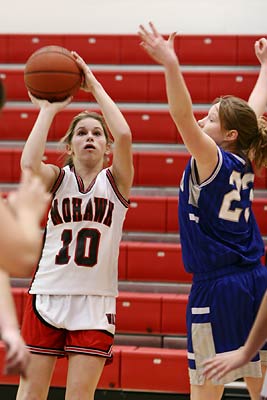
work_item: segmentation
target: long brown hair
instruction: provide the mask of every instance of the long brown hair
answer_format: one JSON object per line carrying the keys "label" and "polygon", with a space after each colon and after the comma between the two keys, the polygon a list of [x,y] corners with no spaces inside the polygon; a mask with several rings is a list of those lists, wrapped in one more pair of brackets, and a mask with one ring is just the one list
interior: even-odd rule
{"label": "long brown hair", "polygon": [[253,161],[256,168],[267,167],[267,119],[263,116],[258,118],[253,110],[246,101],[234,96],[223,96],[215,100],[215,103],[219,102],[219,117],[222,128],[226,130],[236,130],[238,133],[236,144],[236,151],[243,154],[251,161]]}

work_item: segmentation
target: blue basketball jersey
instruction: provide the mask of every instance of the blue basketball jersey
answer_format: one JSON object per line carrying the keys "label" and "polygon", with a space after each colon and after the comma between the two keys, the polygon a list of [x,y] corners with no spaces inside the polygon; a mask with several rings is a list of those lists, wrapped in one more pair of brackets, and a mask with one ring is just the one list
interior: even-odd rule
{"label": "blue basketball jersey", "polygon": [[264,252],[264,244],[251,207],[253,197],[254,175],[251,164],[238,156],[218,148],[218,163],[212,175],[204,183],[199,184],[195,159],[191,158],[184,172],[179,192],[179,224],[184,266],[187,271],[201,277],[203,273],[210,277],[230,272],[236,268],[247,268],[260,264],[260,259]]}

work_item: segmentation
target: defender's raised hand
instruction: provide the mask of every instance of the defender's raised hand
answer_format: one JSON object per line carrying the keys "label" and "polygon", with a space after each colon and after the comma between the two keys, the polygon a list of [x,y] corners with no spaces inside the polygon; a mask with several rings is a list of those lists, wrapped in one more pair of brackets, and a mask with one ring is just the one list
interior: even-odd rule
{"label": "defender's raised hand", "polygon": [[143,25],[140,24],[138,34],[142,40],[141,45],[144,49],[150,56],[153,59],[158,63],[164,65],[170,60],[177,58],[174,48],[174,40],[176,32],[171,33],[168,39],[169,40],[165,40],[163,36],[159,33],[152,22],[149,23],[150,30],[146,29]]}

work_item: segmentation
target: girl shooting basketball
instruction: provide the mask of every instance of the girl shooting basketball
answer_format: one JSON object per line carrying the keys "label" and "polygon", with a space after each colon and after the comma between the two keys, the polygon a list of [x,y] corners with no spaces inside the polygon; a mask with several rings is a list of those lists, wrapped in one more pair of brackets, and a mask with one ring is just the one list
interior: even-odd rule
{"label": "girl shooting basketball", "polygon": [[[96,387],[105,363],[112,360],[112,347],[115,330],[115,302],[117,294],[117,267],[119,247],[124,219],[128,208],[128,201],[133,178],[132,148],[131,133],[128,125],[118,108],[105,91],[80,56],[74,53],[77,63],[84,74],[83,89],[92,93],[104,116],[84,111],[74,118],[63,140],[66,145],[67,160],[64,168],[42,162],[48,132],[54,116],[70,102],[70,98],[63,102],[53,103],[31,97],[34,104],[40,107],[40,113],[25,145],[21,161],[22,170],[28,164],[54,195],[45,234],[45,239],[42,257],[30,288],[30,293],[22,330],[26,343],[33,354],[29,377],[21,379],[17,396],[19,400],[46,399],[53,371],[57,357],[68,356],[68,372],[66,388],[66,399],[93,400]],[[113,158],[112,165],[108,168],[103,167],[111,149],[111,139],[108,128],[114,139]]]}

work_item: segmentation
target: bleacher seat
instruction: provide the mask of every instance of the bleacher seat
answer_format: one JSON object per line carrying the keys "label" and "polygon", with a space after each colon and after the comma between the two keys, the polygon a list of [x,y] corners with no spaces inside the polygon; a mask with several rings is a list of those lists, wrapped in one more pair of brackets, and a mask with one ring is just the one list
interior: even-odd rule
{"label": "bleacher seat", "polygon": [[191,283],[191,275],[185,272],[182,261],[181,246],[179,243],[135,242],[127,242],[127,259],[126,276],[129,281],[142,281],[175,282]]}
{"label": "bleacher seat", "polygon": [[125,110],[122,108],[123,113],[131,129],[133,137],[133,141],[136,143],[181,143],[181,139],[176,127],[172,119],[171,118],[168,110],[149,110],[144,107],[142,110]]}
{"label": "bleacher seat", "polygon": [[87,34],[89,35],[81,34],[76,34],[74,35],[66,35],[64,38],[64,46],[68,49],[77,51],[84,59],[87,63],[92,64],[120,64],[120,36],[113,34],[114,35],[108,34]]}
{"label": "bleacher seat", "polygon": [[163,197],[155,196],[151,197],[145,196],[132,196],[131,199],[130,208],[127,214],[127,217],[124,223],[124,231],[130,231],[149,232],[149,231],[165,233],[166,232],[166,228],[167,198]]}
{"label": "bleacher seat", "polygon": [[0,63],[7,63],[8,61],[8,35],[4,34],[0,34]]}
{"label": "bleacher seat", "polygon": [[258,61],[254,51],[254,47],[255,41],[263,37],[266,37],[266,33],[264,34],[258,34],[257,36],[253,35],[238,35],[237,38],[237,64],[240,65],[258,65]]}
{"label": "bleacher seat", "polygon": [[124,389],[163,392],[189,393],[189,381],[187,369],[187,355],[186,350],[179,350],[160,348],[162,349],[150,348],[137,348],[133,349],[126,349],[121,354],[122,365],[121,374],[121,384]]}
{"label": "bleacher seat", "polygon": [[126,64],[124,65],[131,64],[129,65],[142,64],[144,65],[149,64],[155,64],[153,61],[140,46],[140,38],[136,35],[126,34],[120,36],[120,64]]}
{"label": "bleacher seat", "polygon": [[33,52],[44,46],[53,45],[63,46],[64,44],[63,38],[61,34],[19,34],[15,35],[8,35],[7,44],[8,42],[8,63],[13,63],[24,64]]}
{"label": "bleacher seat", "polygon": [[[182,141],[170,116],[168,110],[151,110],[147,109],[137,110],[122,110],[132,132],[134,143],[178,143]],[[0,140],[11,140],[24,141],[28,136],[33,126],[38,114],[38,110],[19,106],[11,108],[7,105],[3,110],[0,117]],[[67,130],[72,118],[81,111],[85,109],[90,109],[96,111],[100,111],[92,103],[78,109],[66,109],[57,114],[51,127],[49,133],[49,140],[53,142],[59,140],[63,137]]]}
{"label": "bleacher seat", "polygon": [[[154,63],[140,47],[140,39],[138,35],[134,34],[76,34],[72,33],[64,34],[22,34],[20,33],[8,34],[0,33],[0,63],[25,63],[28,57],[39,48],[48,45],[56,45],[63,46],[71,50],[76,50],[88,63],[95,64],[116,64],[129,65],[141,64],[145,65]],[[228,65],[232,66],[241,65],[258,65],[253,48],[255,41],[267,35],[263,34],[257,34],[245,35],[229,34],[225,35],[217,34],[206,35],[200,34],[178,34],[175,39],[175,48],[179,55],[182,64],[197,65]],[[168,33],[163,36],[167,37]]]}
{"label": "bleacher seat", "polygon": [[237,35],[182,35],[176,45],[177,54],[179,54],[179,59],[182,64],[207,65],[237,65]]}
{"label": "bleacher seat", "polygon": [[135,179],[135,184],[143,186],[174,186],[178,187],[180,183],[183,173],[185,167],[189,159],[189,153],[185,151],[184,152],[170,151],[163,153],[162,151],[148,152],[143,151],[139,153],[138,166],[138,170],[137,175]]}
{"label": "bleacher seat", "polygon": [[[159,71],[143,70],[119,70],[115,71],[103,70],[104,71],[91,69],[103,85],[107,91],[116,102],[162,103],[167,101],[163,72]],[[210,71],[184,71],[183,75],[190,92],[193,102],[198,103],[208,103],[214,100],[218,95],[227,94],[234,94],[247,100],[256,81],[257,75],[257,71],[242,71],[238,72],[228,71]],[[6,86],[7,98],[8,101],[28,101],[28,94],[24,84],[23,69],[10,69],[4,68],[1,72],[1,76]],[[94,99],[87,93],[81,90],[75,96],[76,101],[91,101]]]}
{"label": "bleacher seat", "polygon": [[[14,141],[25,141],[31,131],[37,117],[39,111],[37,109],[19,108],[8,108],[7,106],[1,111],[0,120],[0,140],[5,141],[5,140]],[[52,128],[50,134],[52,137]]]}
{"label": "bleacher seat", "polygon": [[165,294],[162,298],[162,322],[161,329],[162,333],[172,334],[178,336],[176,335],[181,335],[186,336],[187,332],[186,325],[186,309],[188,301],[188,294]]}
{"label": "bleacher seat", "polygon": [[116,313],[116,328],[118,332],[126,333],[124,332],[142,333],[146,332],[151,333],[161,333],[161,294],[155,293],[133,293],[121,292],[117,300]]}
{"label": "bleacher seat", "polygon": [[[206,71],[184,71],[183,74],[186,83],[190,92],[191,97],[193,102],[200,103],[207,103],[209,100],[209,78],[210,72]],[[164,75],[161,71],[152,71],[148,72],[147,71],[148,90],[147,102],[166,102],[167,100],[165,84]]]}
{"label": "bleacher seat", "polygon": [[214,73],[210,74],[209,81],[209,102],[211,102],[220,95],[234,95],[246,100],[248,100],[250,94],[256,82],[257,77],[257,73],[254,71],[239,71],[241,72],[234,71],[230,71],[224,72],[214,71]]}

